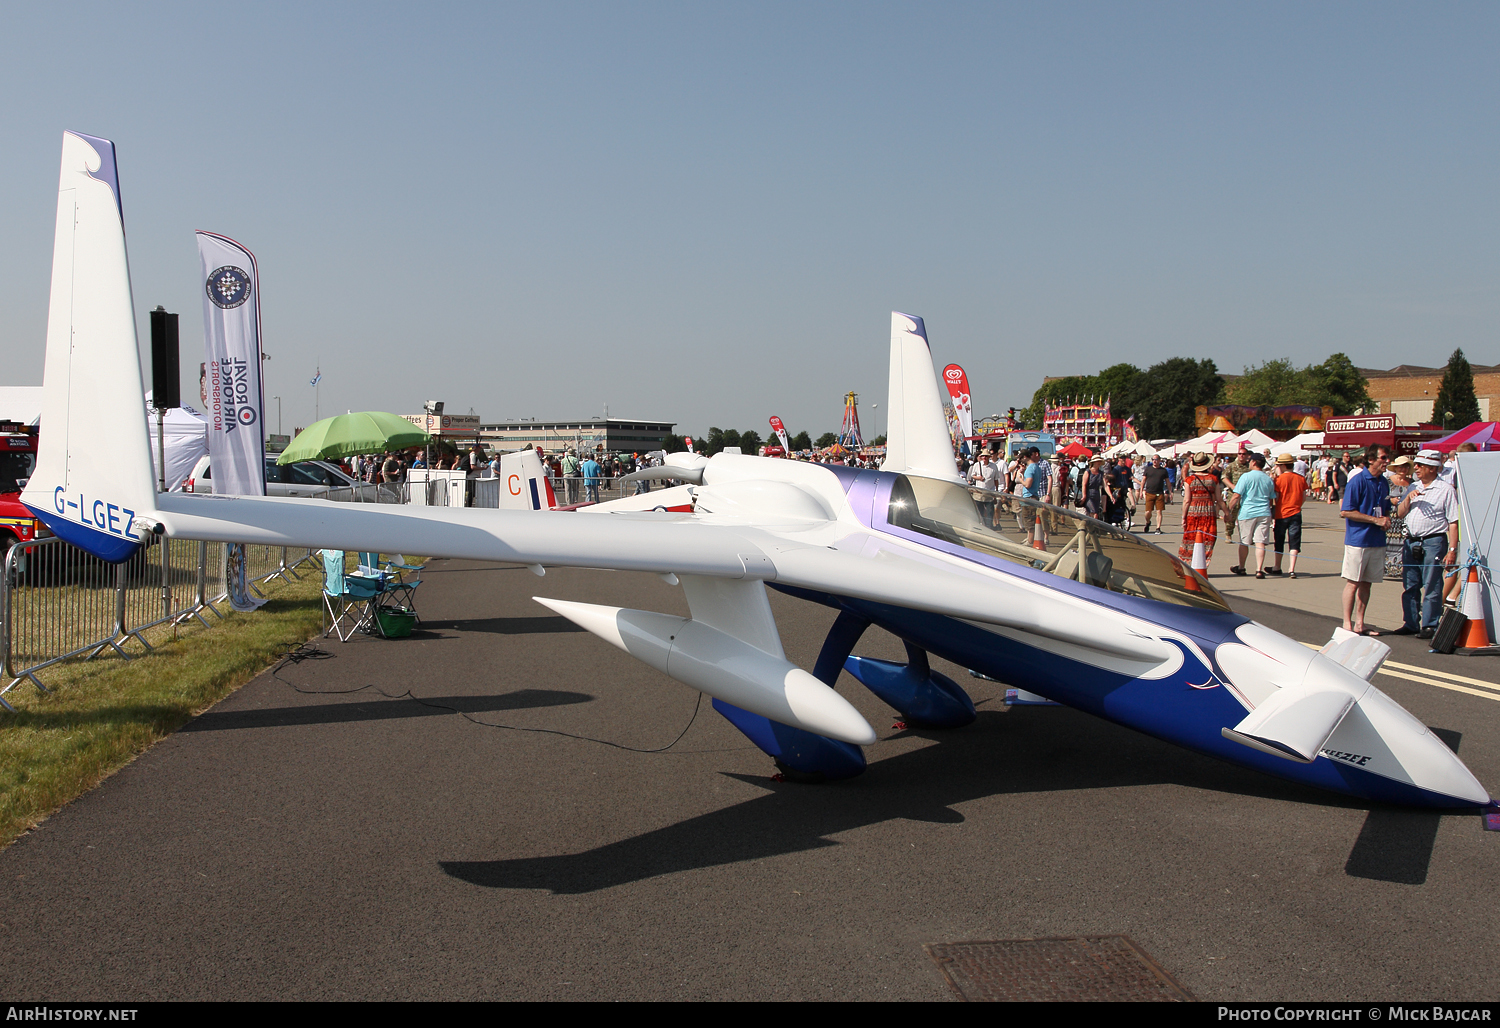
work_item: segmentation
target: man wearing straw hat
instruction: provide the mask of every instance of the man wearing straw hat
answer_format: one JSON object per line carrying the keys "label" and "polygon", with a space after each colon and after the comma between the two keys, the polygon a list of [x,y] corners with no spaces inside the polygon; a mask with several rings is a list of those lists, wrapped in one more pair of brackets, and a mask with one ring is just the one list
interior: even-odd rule
{"label": "man wearing straw hat", "polygon": [[1302,510],[1308,488],[1306,478],[1296,470],[1296,459],[1289,452],[1276,457],[1276,475],[1273,480],[1275,490],[1273,531],[1274,553],[1274,566],[1267,570],[1270,575],[1282,575],[1283,552],[1289,550],[1288,579],[1298,578],[1295,568],[1300,549],[1302,530]]}

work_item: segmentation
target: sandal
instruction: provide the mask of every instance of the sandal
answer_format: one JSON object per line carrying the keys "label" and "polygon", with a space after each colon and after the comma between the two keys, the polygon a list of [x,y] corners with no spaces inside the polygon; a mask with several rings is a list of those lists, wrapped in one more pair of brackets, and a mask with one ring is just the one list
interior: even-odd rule
{"label": "sandal", "polygon": [[1298,578],[1298,574],[1294,571],[1288,573],[1287,577],[1294,580]]}
{"label": "sandal", "polygon": [[1242,576],[1248,574],[1243,566],[1233,566],[1228,570],[1233,574]]}
{"label": "sandal", "polygon": [[1256,573],[1255,577],[1260,580],[1264,580],[1267,578],[1266,574],[1263,570]]}

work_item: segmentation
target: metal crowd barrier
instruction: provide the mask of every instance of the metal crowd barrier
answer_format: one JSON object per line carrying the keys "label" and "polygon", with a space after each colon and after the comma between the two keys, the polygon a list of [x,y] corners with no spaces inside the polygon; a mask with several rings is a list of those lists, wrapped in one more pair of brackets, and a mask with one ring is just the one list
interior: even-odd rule
{"label": "metal crowd barrier", "polygon": [[[23,680],[47,691],[35,672],[72,658],[91,659],[111,649],[127,659],[132,656],[124,647],[133,640],[147,651],[154,649],[143,633],[157,626],[195,619],[208,626],[207,613],[223,618],[216,606],[227,599],[227,544],[155,538],[126,562],[112,566],[54,537],[10,548],[0,568],[0,671],[9,682],[0,689],[0,706],[13,710],[3,696]],[[274,579],[297,579],[296,567],[312,558],[313,551],[303,548],[246,546],[247,578],[258,595],[265,596],[258,587]]]}
{"label": "metal crowd barrier", "polygon": [[371,503],[384,504],[404,504],[408,502],[408,487],[406,483],[361,483],[355,486],[350,486],[330,488],[324,498],[337,502]]}
{"label": "metal crowd barrier", "polygon": [[[557,504],[566,506],[582,503],[591,498],[583,478],[550,478]],[[470,481],[471,507],[496,509],[499,505],[501,480],[497,478],[478,478]],[[604,502],[635,494],[636,483],[622,483],[616,479],[602,478],[597,485],[597,502]],[[448,492],[444,481],[426,482],[429,506],[448,506]]]}

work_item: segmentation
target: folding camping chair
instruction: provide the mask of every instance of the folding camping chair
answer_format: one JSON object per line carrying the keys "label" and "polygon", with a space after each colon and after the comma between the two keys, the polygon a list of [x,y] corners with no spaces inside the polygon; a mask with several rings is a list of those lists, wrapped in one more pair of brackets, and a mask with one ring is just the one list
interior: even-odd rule
{"label": "folding camping chair", "polygon": [[380,631],[375,611],[381,592],[381,579],[358,575],[346,575],[344,569],[345,551],[324,549],[322,553],[325,578],[323,593],[325,612],[324,639],[333,631],[345,643],[357,632]]}
{"label": "folding camping chair", "polygon": [[[390,560],[382,560],[375,566],[387,576],[385,588],[394,603],[415,614],[415,591],[421,584],[420,573],[426,565],[409,565],[401,554],[397,554]],[[366,556],[378,559],[379,554],[361,554],[362,563]]]}

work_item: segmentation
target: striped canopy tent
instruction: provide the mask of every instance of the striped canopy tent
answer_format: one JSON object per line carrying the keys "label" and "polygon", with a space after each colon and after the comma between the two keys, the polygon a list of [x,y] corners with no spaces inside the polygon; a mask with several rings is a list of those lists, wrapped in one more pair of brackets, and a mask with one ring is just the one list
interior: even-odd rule
{"label": "striped canopy tent", "polygon": [[1128,456],[1149,457],[1158,453],[1157,449],[1143,439],[1135,442],[1123,441],[1105,451],[1102,455],[1106,457],[1117,457]]}
{"label": "striped canopy tent", "polygon": [[1298,457],[1306,457],[1312,454],[1306,447],[1322,445],[1324,433],[1320,431],[1299,434],[1291,439],[1272,445],[1271,450],[1273,458],[1287,452]]}
{"label": "striped canopy tent", "polygon": [[1274,447],[1278,441],[1258,429],[1251,429],[1236,439],[1237,444],[1243,444],[1255,452],[1264,452],[1265,449]]}
{"label": "striped canopy tent", "polygon": [[[1243,434],[1225,433],[1213,443],[1209,451],[1218,455],[1235,456],[1242,446],[1256,452],[1261,452],[1266,448],[1273,446],[1276,441],[1267,435],[1254,428]],[[1204,437],[1200,437],[1198,442],[1204,441]]]}
{"label": "striped canopy tent", "polygon": [[1186,440],[1177,444],[1173,447],[1174,455],[1180,457],[1184,455],[1201,452],[1218,453],[1218,447],[1227,440],[1233,440],[1237,438],[1233,432],[1209,431],[1195,438]]}
{"label": "striped canopy tent", "polygon": [[1447,436],[1425,444],[1423,448],[1429,448],[1450,453],[1463,443],[1474,443],[1480,452],[1486,452],[1500,450],[1500,422],[1476,422]]}

